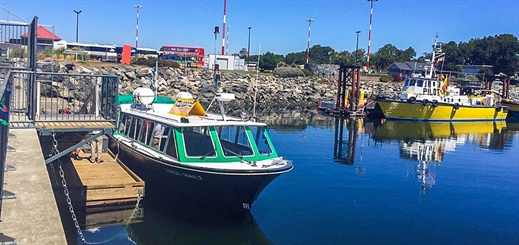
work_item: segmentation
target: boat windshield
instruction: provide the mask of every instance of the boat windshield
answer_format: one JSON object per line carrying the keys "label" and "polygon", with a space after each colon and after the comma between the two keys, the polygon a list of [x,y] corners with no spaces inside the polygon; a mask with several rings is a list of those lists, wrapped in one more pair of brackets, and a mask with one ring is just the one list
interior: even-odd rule
{"label": "boat windshield", "polygon": [[186,155],[189,157],[215,157],[216,155],[215,147],[211,138],[209,128],[205,126],[201,127],[182,127],[184,144]]}
{"label": "boat windshield", "polygon": [[246,130],[244,126],[216,126],[215,128],[219,138],[220,143],[222,147],[223,152],[225,156],[236,156],[240,157],[253,155],[253,151],[251,147],[251,144],[248,137],[247,138]]}
{"label": "boat windshield", "polygon": [[250,130],[253,136],[255,144],[256,144],[258,150],[261,155],[267,155],[272,153],[272,149],[267,138],[267,134],[266,127],[262,126],[263,127],[257,126],[250,126]]}

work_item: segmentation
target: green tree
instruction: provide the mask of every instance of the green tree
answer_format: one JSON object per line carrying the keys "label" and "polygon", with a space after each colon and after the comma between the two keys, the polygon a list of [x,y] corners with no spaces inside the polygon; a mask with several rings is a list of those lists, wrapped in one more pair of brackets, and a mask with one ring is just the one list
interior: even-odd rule
{"label": "green tree", "polygon": [[442,50],[445,54],[445,59],[443,63],[443,70],[452,71],[456,71],[458,68],[460,64],[464,64],[465,57],[462,51],[454,41],[451,41],[447,43],[442,45]]}
{"label": "green tree", "polygon": [[304,65],[306,62],[306,53],[304,52],[298,52],[296,53],[290,53],[285,56],[285,61],[283,61],[287,64],[291,64]]}
{"label": "green tree", "polygon": [[331,55],[334,51],[331,47],[327,46],[324,47],[320,45],[314,45],[314,46],[310,48],[310,63],[323,64],[331,63]]}
{"label": "green tree", "polygon": [[371,55],[370,60],[370,66],[371,64],[373,70],[384,70],[388,68],[391,64],[397,61],[400,54],[400,52],[394,45],[390,44],[387,44],[381,48],[375,53]]}
{"label": "green tree", "polygon": [[338,53],[337,53],[335,57],[334,56],[333,64],[342,65],[340,64],[347,65],[354,65],[355,59],[354,54],[351,53],[347,51],[343,51]]}
{"label": "green tree", "polygon": [[411,61],[415,58],[416,54],[416,51],[411,47],[410,47],[405,50],[399,52],[398,62],[402,62]]}
{"label": "green tree", "polygon": [[269,52],[266,53],[260,57],[260,65],[259,63],[260,68],[268,70],[274,70],[279,62],[281,62],[284,60],[284,56],[283,55],[279,55]]}

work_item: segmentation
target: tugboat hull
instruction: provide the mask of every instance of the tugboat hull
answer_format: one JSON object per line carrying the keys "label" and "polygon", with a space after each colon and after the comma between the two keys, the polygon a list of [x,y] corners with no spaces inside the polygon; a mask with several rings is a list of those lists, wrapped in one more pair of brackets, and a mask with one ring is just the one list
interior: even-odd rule
{"label": "tugboat hull", "polygon": [[424,105],[423,103],[416,101],[413,103],[405,101],[379,100],[378,103],[384,115],[387,119],[402,120],[425,121],[498,121],[506,119],[508,112],[508,107],[476,106],[468,106],[443,103],[439,103],[435,105],[430,104]]}

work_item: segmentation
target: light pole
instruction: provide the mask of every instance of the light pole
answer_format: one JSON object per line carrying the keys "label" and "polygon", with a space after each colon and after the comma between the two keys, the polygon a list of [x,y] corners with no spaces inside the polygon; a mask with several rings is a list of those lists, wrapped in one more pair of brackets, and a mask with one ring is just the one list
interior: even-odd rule
{"label": "light pole", "polygon": [[358,65],[358,45],[359,35],[361,31],[356,31],[357,36],[356,45],[355,60],[355,65]]}
{"label": "light pole", "polygon": [[368,73],[369,73],[370,63],[370,45],[371,37],[372,23],[373,7],[373,3],[379,0],[366,0],[371,3],[370,14],[370,24],[368,38],[368,45],[367,58],[367,62],[366,64]]}
{"label": "light pole", "polygon": [[215,42],[214,53],[215,57],[214,58],[214,62],[213,66],[214,68],[217,66],[215,66],[217,59],[216,57],[217,53],[217,46],[216,42],[217,40],[217,36],[220,32],[219,30],[219,26],[215,26],[214,28]]}
{"label": "light pole", "polygon": [[251,28],[253,27],[248,27],[248,43],[247,54],[246,69],[248,69],[248,65],[250,56],[250,42]]}
{"label": "light pole", "polygon": [[229,37],[229,33],[231,26],[227,26],[226,29],[227,27],[226,35],[227,33],[226,44],[226,55],[230,55],[228,53],[228,47]]}
{"label": "light pole", "polygon": [[306,20],[309,23],[308,28],[308,39],[307,50],[306,61],[307,65],[309,63],[310,49],[310,35],[311,23],[315,21],[314,20],[310,18]]}
{"label": "light pole", "polygon": [[75,11],[77,17],[76,20],[76,44],[78,41],[78,23],[79,15],[82,11],[81,10],[79,11],[74,10],[74,13]]}
{"label": "light pole", "polygon": [[135,7],[137,11],[136,12],[136,41],[135,48],[138,48],[138,30],[139,14],[139,9],[140,9],[144,6],[137,4],[135,4],[134,7]]}

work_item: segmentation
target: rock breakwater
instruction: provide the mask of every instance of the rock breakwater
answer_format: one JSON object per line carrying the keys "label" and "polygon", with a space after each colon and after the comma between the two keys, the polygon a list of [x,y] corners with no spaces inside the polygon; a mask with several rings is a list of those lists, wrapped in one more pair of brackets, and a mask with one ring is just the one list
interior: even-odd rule
{"label": "rock breakwater", "polygon": [[[230,110],[243,110],[250,111],[254,104],[254,98],[256,94],[256,108],[261,111],[283,111],[298,110],[302,111],[315,110],[318,102],[323,97],[332,98],[336,97],[337,83],[337,78],[317,78],[313,77],[281,78],[270,75],[245,74],[229,71],[221,71],[220,76],[221,87],[224,92],[234,93],[237,99],[227,104]],[[213,82],[213,70],[196,68],[190,69],[185,69],[162,67],[158,69],[158,94],[172,98],[180,91],[187,91],[191,93],[206,107],[214,97],[215,90]],[[147,67],[100,63],[95,65],[63,63],[59,62],[52,66],[41,66],[42,71],[76,74],[114,74],[120,77],[119,94],[131,94],[137,87],[149,87],[153,80],[153,68]],[[376,81],[361,80],[361,87],[369,91],[372,96],[383,96],[387,98],[397,98],[403,83],[384,83]],[[519,99],[519,87],[513,85],[510,90],[512,98]],[[499,91],[499,85],[494,88]]]}

